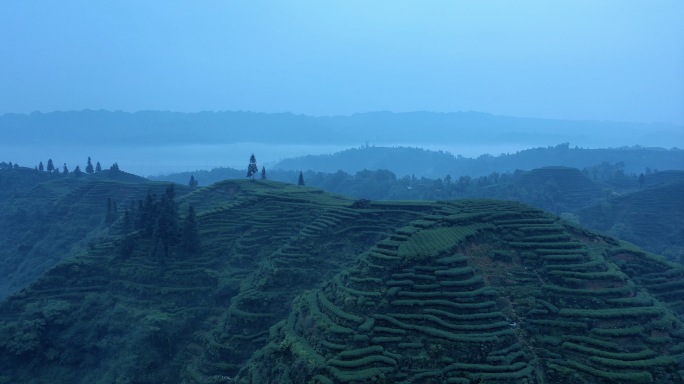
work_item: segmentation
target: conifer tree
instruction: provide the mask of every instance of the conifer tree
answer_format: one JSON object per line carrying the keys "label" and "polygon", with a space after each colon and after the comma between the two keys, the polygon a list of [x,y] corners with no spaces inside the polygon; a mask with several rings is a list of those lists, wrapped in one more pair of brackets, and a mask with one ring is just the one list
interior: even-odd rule
{"label": "conifer tree", "polygon": [[194,177],[194,175],[191,175],[188,185],[191,187],[197,187],[198,183],[198,182]]}
{"label": "conifer tree", "polygon": [[94,172],[93,166],[91,161],[91,157],[88,157],[86,169],[86,173],[91,174],[95,173]]}
{"label": "conifer tree", "polygon": [[51,173],[55,171],[55,168],[52,159],[49,159],[47,165],[47,172],[49,172]]}
{"label": "conifer tree", "polygon": [[119,244],[119,252],[122,256],[127,257],[131,255],[134,249],[135,245],[135,239],[134,235],[130,233],[131,231],[131,215],[127,208],[124,213],[123,220],[122,232],[123,236]]}
{"label": "conifer tree", "polygon": [[144,213],[144,207],[143,202],[142,200],[138,200],[137,209],[135,212],[134,229],[142,232],[144,236],[144,232],[145,224],[143,215]]}
{"label": "conifer tree", "polygon": [[173,184],[168,186],[164,195],[160,198],[157,214],[154,238],[163,246],[165,256],[168,256],[170,246],[175,244],[178,230],[177,209],[175,201],[174,202],[175,193]]}
{"label": "conifer tree", "polygon": [[123,220],[122,233],[124,234],[128,234],[131,230],[131,216],[128,208],[126,208],[124,212]]}
{"label": "conifer tree", "polygon": [[262,166],[261,176],[261,180],[266,180],[267,178],[266,173],[265,166]]}
{"label": "conifer tree", "polygon": [[94,170],[98,173],[102,171],[102,170],[99,160],[96,164],[96,169]]}
{"label": "conifer tree", "polygon": [[298,185],[300,186],[304,186],[305,184],[303,176],[303,172],[302,174],[301,170],[298,178]]}
{"label": "conifer tree", "polygon": [[63,170],[63,174],[66,175],[69,173],[66,163],[64,163]]}
{"label": "conifer tree", "polygon": [[144,202],[145,203],[140,202],[138,211],[140,219],[140,228],[139,228],[142,232],[144,237],[148,238],[152,237],[154,230],[155,222],[156,200],[156,196],[153,196],[149,190]]}
{"label": "conifer tree", "polygon": [[116,204],[111,198],[107,198],[107,209],[105,219],[105,223],[109,225],[110,224],[111,224],[116,220],[117,216],[117,211]]}
{"label": "conifer tree", "polygon": [[256,161],[255,155],[253,153],[250,157],[247,173],[247,177],[252,179],[253,180],[254,180],[254,176],[258,171],[258,167]]}
{"label": "conifer tree", "polygon": [[114,162],[110,168],[110,171],[115,172],[119,172],[120,170],[120,169],[117,162],[115,162],[115,164]]}
{"label": "conifer tree", "polygon": [[77,165],[73,173],[74,173],[75,176],[80,176],[83,172],[80,170],[80,166]]}
{"label": "conifer tree", "polygon": [[199,253],[200,249],[200,238],[195,212],[193,206],[189,206],[187,214],[184,219],[183,223],[182,232],[182,245],[186,252],[190,254],[195,254]]}
{"label": "conifer tree", "polygon": [[44,171],[44,166],[42,162],[41,160],[38,166],[38,170],[40,171]]}

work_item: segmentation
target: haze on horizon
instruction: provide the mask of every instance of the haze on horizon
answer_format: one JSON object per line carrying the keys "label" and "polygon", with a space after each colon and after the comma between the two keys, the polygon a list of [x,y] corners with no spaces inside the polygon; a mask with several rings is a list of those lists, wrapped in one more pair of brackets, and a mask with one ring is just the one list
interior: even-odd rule
{"label": "haze on horizon", "polygon": [[318,116],[384,110],[398,112],[422,110],[439,112],[478,111],[500,115],[577,120],[607,120],[684,125],[684,2],[675,0],[533,1],[356,1],[334,2],[302,1],[200,1],[97,2],[68,0],[59,2],[7,1],[0,3],[0,114],[95,109],[132,111],[163,110],[184,112],[234,110],[262,112],[288,112]]}

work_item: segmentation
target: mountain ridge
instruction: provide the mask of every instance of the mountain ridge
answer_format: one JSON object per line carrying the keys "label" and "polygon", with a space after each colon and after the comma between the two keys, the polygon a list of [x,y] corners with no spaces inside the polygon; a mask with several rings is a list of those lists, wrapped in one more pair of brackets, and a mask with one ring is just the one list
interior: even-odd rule
{"label": "mountain ridge", "polygon": [[531,148],[513,153],[494,155],[483,155],[476,158],[467,158],[447,152],[408,147],[373,147],[353,148],[328,155],[310,155],[282,160],[271,167],[275,169],[296,170],[310,170],[320,172],[334,172],[341,170],[348,172],[355,172],[363,170],[389,169],[400,177],[407,175],[415,175],[419,177],[442,178],[448,174],[454,177],[466,175],[473,177],[488,175],[493,172],[504,173],[519,170],[529,170],[546,166],[566,166],[580,169],[599,165],[604,162],[623,164],[623,170],[628,173],[643,173],[647,169],[684,169],[684,151],[679,149],[645,148],[639,146],[620,148],[589,149],[585,148],[571,148],[567,142],[553,146]]}
{"label": "mountain ridge", "polygon": [[[183,113],[179,112],[149,111],[128,112],[85,110],[26,114],[5,114],[0,117],[0,130],[9,129],[14,133],[6,139],[13,145],[45,142],[40,138],[48,138],[53,142],[67,142],[77,135],[80,141],[87,144],[108,145],[124,143],[142,145],[152,143],[227,143],[250,142],[306,144],[357,144],[369,141],[380,144],[441,143],[497,143],[517,141],[532,145],[547,145],[560,142],[570,142],[588,145],[585,141],[590,136],[596,142],[594,146],[643,144],[667,146],[673,142],[684,142],[681,126],[658,123],[651,124],[581,120],[577,121],[499,116],[478,112],[453,112],[449,113],[427,112],[372,112],[341,116],[322,116],[318,117],[288,113],[265,113],[237,111]],[[653,133],[665,134],[665,140],[653,140]]]}

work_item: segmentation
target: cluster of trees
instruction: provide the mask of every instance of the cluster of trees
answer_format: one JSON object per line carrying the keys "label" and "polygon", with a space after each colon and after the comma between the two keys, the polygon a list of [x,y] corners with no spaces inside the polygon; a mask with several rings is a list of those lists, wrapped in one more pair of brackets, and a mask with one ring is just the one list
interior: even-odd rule
{"label": "cluster of trees", "polygon": [[[252,153],[249,160],[246,177],[251,178],[253,181],[255,176],[259,171],[254,153]],[[266,181],[267,177],[265,167],[262,166],[261,173],[261,179]]]}
{"label": "cluster of trees", "polygon": [[1,170],[12,169],[14,168],[15,169],[19,168],[19,165],[16,163],[13,164],[11,161],[8,163],[4,162],[0,162],[0,168]]}
{"label": "cluster of trees", "polygon": [[[149,191],[144,200],[139,200],[137,206],[127,209],[124,213],[122,230],[125,235],[121,245],[121,251],[126,256],[130,255],[134,248],[136,239],[151,239],[154,245],[153,250],[156,255],[160,253],[165,257],[169,255],[172,246],[178,245],[188,254],[196,254],[200,252],[200,239],[194,207],[189,206],[187,213],[181,222],[179,217],[177,205],[175,201],[175,190],[173,185],[169,185],[162,196],[158,197]],[[115,203],[110,203],[108,209],[108,217],[110,217],[110,210],[116,211]],[[113,204],[113,209],[109,208]]]}
{"label": "cluster of trees", "polygon": [[[247,173],[246,177],[251,178],[253,181],[255,175],[258,171],[258,167],[256,163],[256,156],[252,153],[250,157],[249,164],[248,163]],[[300,170],[297,184],[301,186],[305,185],[303,174]],[[265,167],[262,167],[261,172],[261,180],[266,180],[267,178],[266,171]],[[191,176],[191,182],[195,179]]]}
{"label": "cluster of trees", "polygon": [[[257,165],[257,161],[254,153],[252,153],[249,160],[249,164],[248,164],[246,177],[255,180],[255,175],[260,171]],[[199,183],[194,174],[190,176],[188,184],[191,187],[197,187]],[[265,167],[266,166],[262,166],[260,180],[267,180],[267,175]],[[303,177],[300,173],[300,185],[304,185],[303,182]]]}

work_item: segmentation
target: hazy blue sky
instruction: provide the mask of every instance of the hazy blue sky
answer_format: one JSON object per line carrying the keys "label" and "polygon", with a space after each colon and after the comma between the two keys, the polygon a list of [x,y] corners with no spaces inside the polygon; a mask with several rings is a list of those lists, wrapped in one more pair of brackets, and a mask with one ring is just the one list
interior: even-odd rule
{"label": "hazy blue sky", "polygon": [[503,115],[558,118],[684,123],[684,0],[394,1],[71,1],[4,0],[0,2],[0,113],[92,109],[135,111],[144,110],[200,111],[205,110],[241,110],[328,115],[380,110],[397,111],[480,111]]}

